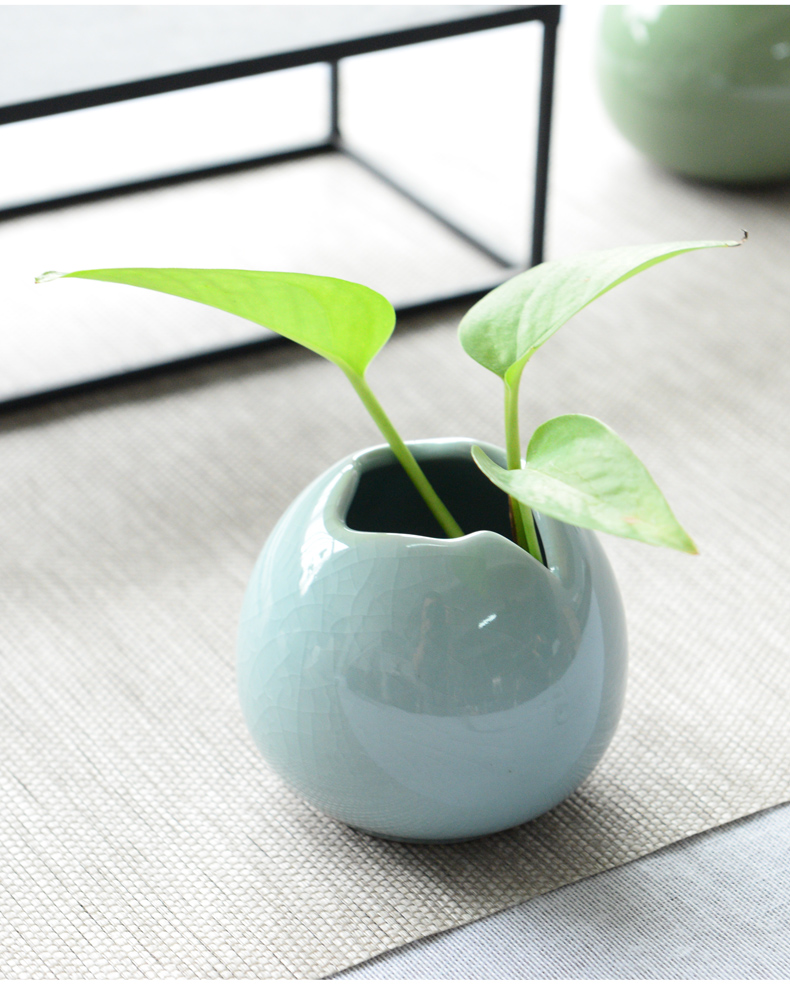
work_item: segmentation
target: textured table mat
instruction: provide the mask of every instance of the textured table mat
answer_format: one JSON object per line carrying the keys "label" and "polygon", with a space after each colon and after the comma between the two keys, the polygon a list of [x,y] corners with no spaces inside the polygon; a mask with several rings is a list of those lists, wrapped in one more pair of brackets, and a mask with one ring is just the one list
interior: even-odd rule
{"label": "textured table mat", "polygon": [[[525,421],[575,409],[599,416],[625,435],[646,461],[701,547],[699,559],[607,538],[629,614],[633,656],[627,710],[611,751],[581,790],[555,811],[514,831],[454,847],[414,847],[363,837],[305,807],[272,776],[252,748],[236,705],[232,655],[235,622],[245,581],[263,537],[288,501],[310,478],[348,450],[377,441],[336,368],[286,349],[236,368],[195,373],[185,381],[133,386],[111,399],[86,399],[6,419],[0,443],[3,618],[2,966],[5,977],[321,977],[412,939],[465,922],[639,856],[696,832],[790,798],[788,697],[787,348],[783,317],[745,331],[736,311],[720,304],[714,317],[700,319],[694,304],[717,284],[736,284],[746,250],[707,254],[650,273],[554,339],[525,377]],[[406,322],[371,374],[383,402],[408,437],[464,432],[495,441],[499,434],[500,397],[497,379],[471,366],[454,341],[454,317]]]}
{"label": "textured table mat", "polygon": [[414,942],[335,975],[334,980],[481,980],[494,982],[536,980],[619,980],[678,981],[787,980],[790,958],[788,930],[788,889],[790,885],[790,805],[781,805],[681,841],[635,861],[537,897],[467,925]]}

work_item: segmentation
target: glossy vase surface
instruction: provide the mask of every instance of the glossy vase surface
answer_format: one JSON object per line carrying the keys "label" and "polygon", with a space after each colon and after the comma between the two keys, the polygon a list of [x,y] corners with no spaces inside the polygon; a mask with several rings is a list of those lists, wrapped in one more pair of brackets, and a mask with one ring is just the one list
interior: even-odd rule
{"label": "glossy vase surface", "polygon": [[628,5],[605,7],[598,44],[598,76],[602,99],[614,123],[634,146],[659,164],[688,176],[720,182],[755,183],[790,179],[790,6],[780,5]]}
{"label": "glossy vase surface", "polygon": [[[368,833],[408,841],[459,841],[509,828],[549,810],[570,794],[598,763],[616,728],[625,689],[626,633],[620,596],[608,561],[593,533],[536,515],[547,567],[510,541],[507,498],[478,471],[470,456],[471,439],[410,442],[411,449],[467,535],[445,539],[388,447],[375,447],[350,456],[323,474],[294,501],[275,527],[256,564],[245,596],[238,640],[239,693],[246,722],[263,757],[294,791],[321,811]],[[503,463],[502,450],[481,444],[492,457]]]}

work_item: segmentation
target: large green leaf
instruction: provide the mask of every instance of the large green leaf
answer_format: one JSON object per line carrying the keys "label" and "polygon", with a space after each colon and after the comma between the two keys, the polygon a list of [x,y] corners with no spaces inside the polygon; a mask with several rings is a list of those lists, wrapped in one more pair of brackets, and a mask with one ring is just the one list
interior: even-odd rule
{"label": "large green leaf", "polygon": [[79,271],[59,276],[53,272],[38,280],[48,280],[60,276],[121,283],[155,290],[203,303],[234,314],[266,327],[308,348],[360,377],[391,335],[395,322],[394,308],[384,297],[363,285],[338,279],[293,273],[213,269],[147,268],[120,268]]}
{"label": "large green leaf", "polygon": [[492,482],[518,501],[564,522],[695,554],[697,550],[692,540],[679,524],[648,471],[620,437],[596,418],[579,415],[564,415],[546,422],[536,430],[527,448],[526,467],[515,470],[504,470],[476,446],[472,451],[475,462]]}
{"label": "large green leaf", "polygon": [[516,374],[535,351],[575,314],[606,292],[638,273],[679,254],[710,247],[737,246],[738,241],[693,241],[621,248],[587,253],[560,260],[543,263],[509,280],[489,293],[472,307],[460,322],[459,335],[464,350],[479,363],[503,378],[512,367]]}

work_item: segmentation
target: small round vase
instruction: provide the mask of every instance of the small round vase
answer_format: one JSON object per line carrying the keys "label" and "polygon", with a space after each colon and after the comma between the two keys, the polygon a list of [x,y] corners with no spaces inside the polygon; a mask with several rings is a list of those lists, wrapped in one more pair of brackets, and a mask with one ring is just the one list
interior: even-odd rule
{"label": "small round vase", "polygon": [[[239,693],[246,722],[264,759],[296,793],[322,812],[368,833],[401,841],[444,842],[470,839],[514,826],[554,808],[578,786],[601,758],[614,732],[622,706],[626,671],[626,634],[622,603],[608,562],[594,534],[536,514],[546,566],[510,541],[507,498],[473,465],[469,438],[409,443],[411,450],[467,535],[446,539],[387,446],[372,448],[350,456],[324,473],[293,502],[275,527],[256,564],[244,600],[238,640]],[[504,462],[502,450],[481,444],[495,461]]]}
{"label": "small round vase", "polygon": [[661,165],[690,177],[726,183],[758,183],[790,179],[790,7],[781,5],[638,5],[605,7],[598,46],[598,76],[602,99],[615,125],[636,148]]}

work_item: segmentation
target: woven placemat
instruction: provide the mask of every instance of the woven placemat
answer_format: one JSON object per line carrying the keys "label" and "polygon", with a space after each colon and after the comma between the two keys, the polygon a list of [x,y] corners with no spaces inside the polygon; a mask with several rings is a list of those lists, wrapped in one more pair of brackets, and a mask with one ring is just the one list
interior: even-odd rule
{"label": "woven placemat", "polygon": [[[513,831],[455,846],[407,846],[364,837],[314,811],[288,792],[260,760],[243,726],[235,695],[232,643],[244,585],[264,536],[294,495],[335,459],[379,440],[338,370],[309,355],[283,348],[246,362],[6,417],[0,436],[0,534],[3,588],[0,870],[0,971],[5,978],[208,977],[320,978],[403,943],[471,920],[650,852],[681,838],[790,798],[788,484],[790,357],[779,283],[760,273],[767,258],[759,249],[698,254],[657,268],[597,304],[541,351],[524,378],[524,427],[569,410],[596,415],[620,432],[646,462],[703,552],[698,558],[605,538],[629,613],[632,659],[627,705],[619,732],[601,765],[576,794],[556,810]],[[371,382],[407,438],[461,433],[500,442],[500,384],[466,358],[453,338],[459,311],[438,319],[411,317],[372,367]],[[758,285],[760,325],[744,324]]]}

